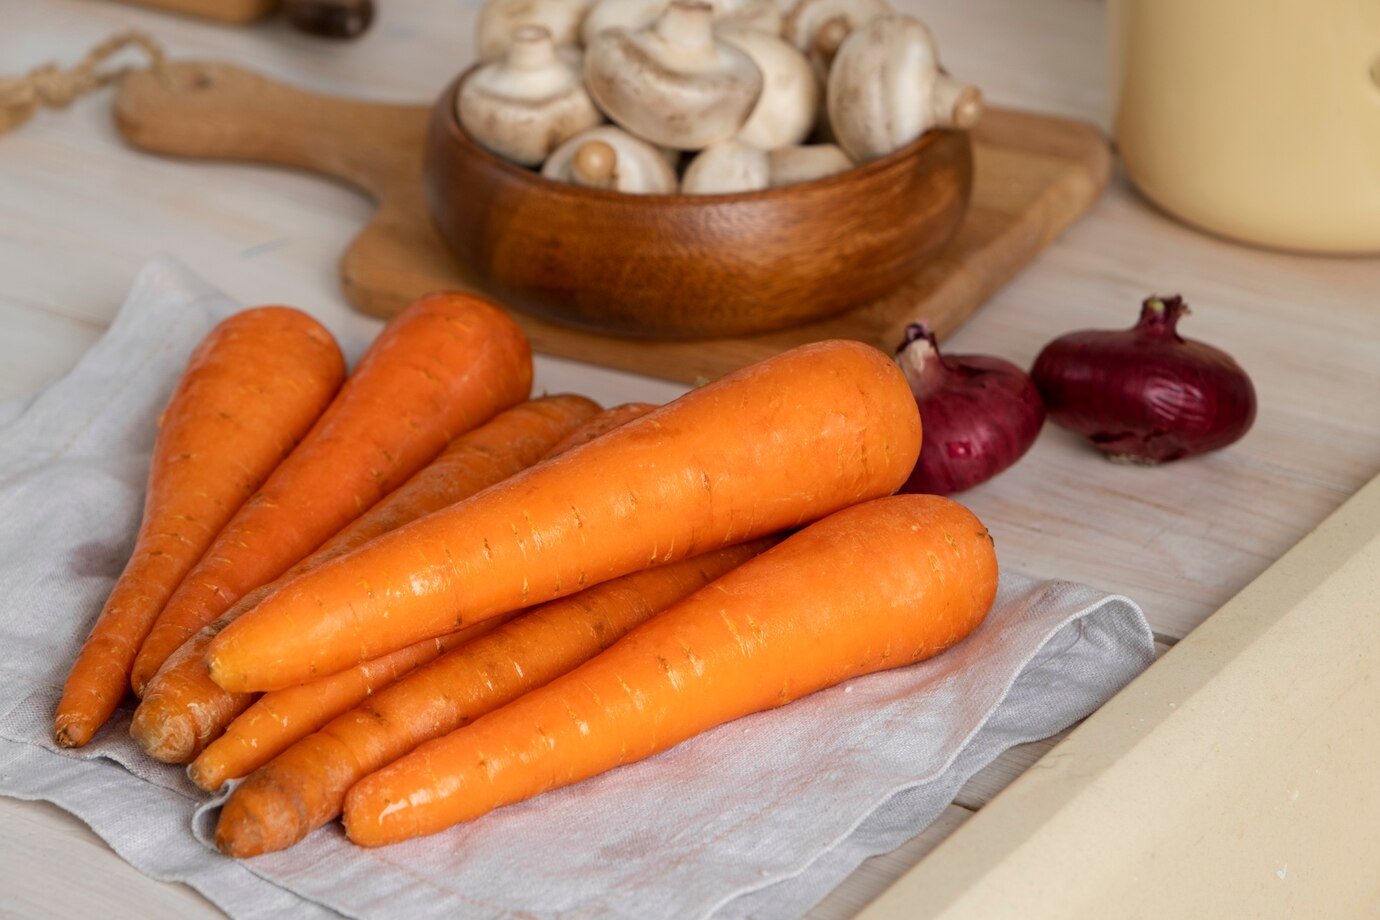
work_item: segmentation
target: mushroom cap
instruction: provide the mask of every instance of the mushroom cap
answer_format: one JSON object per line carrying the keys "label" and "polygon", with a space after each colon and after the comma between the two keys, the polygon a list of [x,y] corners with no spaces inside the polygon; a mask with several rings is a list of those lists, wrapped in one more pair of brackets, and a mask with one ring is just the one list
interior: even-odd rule
{"label": "mushroom cap", "polygon": [[669,0],[599,0],[589,10],[580,26],[583,42],[587,47],[602,33],[611,29],[620,28],[635,32],[653,23],[669,4]]}
{"label": "mushroom cap", "polygon": [[[568,140],[553,152],[542,169],[542,174],[548,178],[594,187],[610,188],[619,192],[639,194],[674,194],[678,187],[678,177],[666,158],[665,152],[614,126],[605,125],[582,132]],[[589,181],[591,177],[577,175],[576,160],[581,159],[584,170],[602,169],[601,165],[589,161],[605,154],[601,146],[613,153],[612,172],[602,181]]]}
{"label": "mushroom cap", "polygon": [[546,28],[558,46],[579,45],[580,27],[593,0],[488,0],[479,12],[476,28],[478,60],[485,62],[500,58],[508,48],[513,32],[521,26],[534,25]]}
{"label": "mushroom cap", "polygon": [[774,0],[719,0],[713,4],[716,9],[717,27],[723,30],[753,30],[776,36],[781,35],[783,26],[783,15]]}
{"label": "mushroom cap", "polygon": [[816,37],[822,28],[836,20],[842,20],[850,31],[860,28],[874,19],[894,12],[887,0],[798,0],[784,17],[782,30],[786,39],[790,41],[800,50],[809,54],[815,50]]}
{"label": "mushroom cap", "polygon": [[763,74],[762,93],[747,120],[738,132],[738,137],[745,142],[766,150],[799,144],[810,134],[817,120],[822,94],[814,69],[807,58],[792,45],[776,35],[754,30],[719,28],[719,36],[746,53]]}
{"label": "mushroom cap", "polygon": [[768,153],[738,139],[730,139],[708,146],[689,163],[681,183],[681,192],[688,195],[706,195],[740,193],[767,189],[772,182]]}
{"label": "mushroom cap", "polygon": [[[589,45],[601,33],[613,28],[623,28],[634,31],[650,26],[669,6],[672,0],[600,0],[590,8],[581,26],[584,44]],[[704,0],[711,6],[715,21],[726,27],[758,29],[780,34],[782,15],[774,0]]]}
{"label": "mushroom cap", "polygon": [[633,32],[616,28],[597,35],[585,57],[585,79],[590,95],[611,120],[653,144],[680,150],[696,150],[733,136],[746,121],[762,90],[762,74],[745,52],[715,37],[709,5],[676,0],[652,26]]}
{"label": "mushroom cap", "polygon": [[768,155],[772,188],[812,181],[851,169],[855,164],[839,146],[832,144],[816,144],[812,145],[784,147],[770,151]]}
{"label": "mushroom cap", "polygon": [[525,26],[514,31],[512,43],[501,59],[479,67],[462,83],[457,102],[457,114],[463,127],[475,141],[497,154],[519,164],[533,166],[541,163],[554,148],[570,137],[603,121],[581,82],[575,52],[558,53],[549,34],[543,27]]}
{"label": "mushroom cap", "polygon": [[830,123],[839,145],[857,162],[867,162],[904,147],[936,124],[933,95],[939,72],[932,38],[926,26],[912,17],[893,15],[877,19],[851,33],[840,48],[829,75],[827,100]]}

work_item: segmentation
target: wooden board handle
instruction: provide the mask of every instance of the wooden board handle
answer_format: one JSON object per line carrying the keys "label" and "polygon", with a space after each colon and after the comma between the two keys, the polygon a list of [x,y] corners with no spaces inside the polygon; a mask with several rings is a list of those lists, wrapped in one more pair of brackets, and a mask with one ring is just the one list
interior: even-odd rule
{"label": "wooden board handle", "polygon": [[126,140],[136,147],[161,154],[270,163],[323,173],[354,185],[379,200],[390,191],[400,174],[420,175],[419,153],[430,106],[400,105],[355,101],[300,90],[226,63],[186,61],[128,75],[122,82],[114,103],[117,126]]}

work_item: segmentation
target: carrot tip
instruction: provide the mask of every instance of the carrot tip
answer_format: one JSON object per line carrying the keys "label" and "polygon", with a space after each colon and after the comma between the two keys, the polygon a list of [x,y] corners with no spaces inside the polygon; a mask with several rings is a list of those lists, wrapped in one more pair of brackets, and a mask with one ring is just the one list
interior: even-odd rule
{"label": "carrot tip", "polygon": [[86,722],[68,719],[63,721],[56,725],[53,737],[56,744],[64,748],[73,748],[83,746],[89,742],[94,732],[93,727]]}
{"label": "carrot tip", "polygon": [[252,692],[247,688],[237,685],[232,674],[228,674],[216,656],[208,653],[205,658],[207,672],[212,682],[229,692],[235,693]]}
{"label": "carrot tip", "polygon": [[247,858],[260,855],[266,852],[262,838],[257,832],[257,827],[252,823],[240,823],[236,832],[232,833],[226,829],[224,819],[218,824],[215,836],[216,847],[224,855],[239,859]]}
{"label": "carrot tip", "polygon": [[161,762],[173,764],[184,764],[192,760],[198,752],[197,734],[190,718],[184,713],[168,711],[164,708],[153,710],[146,706],[136,708],[130,727],[130,735],[150,757]]}
{"label": "carrot tip", "polygon": [[368,835],[351,830],[349,823],[344,823],[347,838],[352,845],[368,848],[377,848],[385,845],[392,841],[378,839],[371,839]]}
{"label": "carrot tip", "polygon": [[225,781],[222,771],[208,768],[198,759],[192,761],[187,770],[189,777],[194,784],[204,791],[212,793],[218,791]]}
{"label": "carrot tip", "polygon": [[302,839],[309,828],[298,828],[293,816],[279,815],[288,822],[267,820],[260,810],[246,803],[238,791],[222,807],[215,834],[215,843],[219,851],[228,856],[242,859],[282,850]]}

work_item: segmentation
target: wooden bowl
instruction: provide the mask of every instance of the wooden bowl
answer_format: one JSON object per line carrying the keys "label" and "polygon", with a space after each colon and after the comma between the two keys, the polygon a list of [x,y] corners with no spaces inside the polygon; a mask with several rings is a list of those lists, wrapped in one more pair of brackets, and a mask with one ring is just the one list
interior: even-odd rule
{"label": "wooden bowl", "polygon": [[426,144],[424,176],[427,205],[440,234],[459,261],[501,302],[552,321],[597,332],[634,337],[679,338],[721,337],[763,332],[823,318],[879,298],[910,278],[954,233],[968,205],[972,182],[972,152],[966,132],[933,131],[892,155],[822,180],[765,191],[716,196],[632,195],[556,182],[493,155],[466,135],[454,111],[461,76],[441,95],[432,112]]}

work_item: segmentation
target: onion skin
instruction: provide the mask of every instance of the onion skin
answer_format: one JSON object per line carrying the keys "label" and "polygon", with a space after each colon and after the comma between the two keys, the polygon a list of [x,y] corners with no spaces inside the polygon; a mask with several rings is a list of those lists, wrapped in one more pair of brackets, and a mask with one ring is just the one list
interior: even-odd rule
{"label": "onion skin", "polygon": [[934,336],[922,325],[912,324],[906,331],[906,341],[898,350],[898,361],[910,382],[924,425],[924,439],[919,459],[902,492],[948,495],[974,487],[1010,467],[1031,447],[1043,424],[1046,412],[1034,384],[1021,368],[1003,359],[982,355],[940,355]]}
{"label": "onion skin", "polygon": [[1070,333],[1049,343],[1038,356],[1031,373],[1054,423],[1084,436],[1112,459],[1154,465],[1217,450],[1238,440],[1250,429],[1256,414],[1256,394],[1248,375],[1227,353],[1209,345],[1180,337],[1176,324],[1189,310],[1180,296],[1166,298],[1152,297],[1144,302],[1140,319],[1130,330],[1093,330]]}

